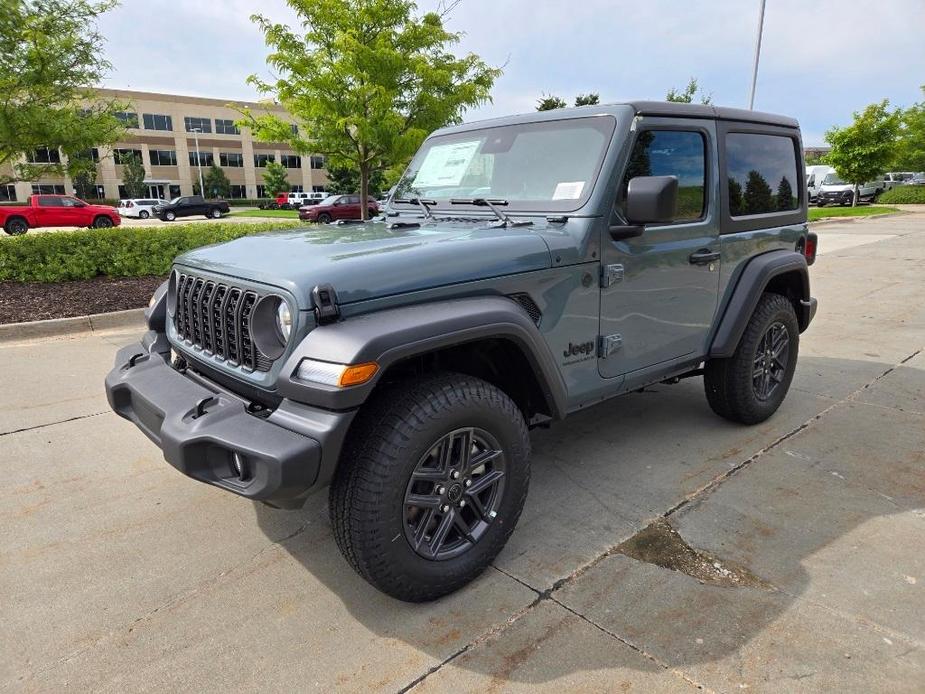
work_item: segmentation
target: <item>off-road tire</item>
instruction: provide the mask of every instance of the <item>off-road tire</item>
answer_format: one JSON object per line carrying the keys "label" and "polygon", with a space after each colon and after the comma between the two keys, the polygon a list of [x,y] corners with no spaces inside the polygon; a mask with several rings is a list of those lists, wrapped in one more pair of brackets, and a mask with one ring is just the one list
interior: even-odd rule
{"label": "off-road tire", "polygon": [[15,217],[7,221],[4,230],[9,236],[16,236],[24,234],[28,231],[29,227],[27,221],[20,217]]}
{"label": "off-road tire", "polygon": [[317,223],[322,224],[327,224],[331,222],[331,218],[329,214],[325,213],[320,213],[317,218]]}
{"label": "off-road tire", "polygon": [[[402,601],[419,602],[433,600],[465,586],[491,564],[513,531],[525,501],[529,483],[529,435],[523,415],[511,399],[498,388],[482,380],[462,374],[440,373],[377,391],[360,412],[351,429],[349,445],[345,447],[329,493],[329,511],[337,545],[351,566],[374,587]],[[405,535],[405,491],[419,462],[441,437],[461,427],[480,427],[497,439],[505,457],[505,480],[497,515],[476,543],[459,556],[441,560],[427,559],[417,553]]]}
{"label": "off-road tire", "polygon": [[[709,360],[705,365],[704,384],[708,403],[715,413],[729,420],[744,424],[754,424],[762,422],[774,414],[787,394],[797,364],[799,341],[799,327],[793,304],[784,296],[773,293],[765,293],[761,297],[733,356],[729,358]],[[768,399],[763,401],[758,398],[753,387],[753,374],[759,343],[774,323],[782,323],[789,337],[789,350],[782,380]]]}

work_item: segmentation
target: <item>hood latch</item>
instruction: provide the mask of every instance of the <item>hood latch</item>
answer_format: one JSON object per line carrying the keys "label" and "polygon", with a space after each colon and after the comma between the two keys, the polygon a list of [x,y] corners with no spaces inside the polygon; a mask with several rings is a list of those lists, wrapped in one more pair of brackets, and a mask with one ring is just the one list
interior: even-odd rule
{"label": "hood latch", "polygon": [[319,325],[335,322],[340,317],[340,310],[338,305],[336,292],[333,286],[328,284],[314,286],[311,294],[314,306],[314,310],[316,321]]}

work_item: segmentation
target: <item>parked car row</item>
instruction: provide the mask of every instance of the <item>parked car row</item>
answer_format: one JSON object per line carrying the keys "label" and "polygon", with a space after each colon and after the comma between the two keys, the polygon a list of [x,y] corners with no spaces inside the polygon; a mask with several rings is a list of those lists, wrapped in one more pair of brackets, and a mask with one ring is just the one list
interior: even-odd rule
{"label": "parked car row", "polygon": [[297,209],[301,206],[319,203],[330,195],[325,192],[314,191],[312,192],[296,192],[280,193],[274,200],[279,209]]}
{"label": "parked car row", "polygon": [[209,218],[218,219],[230,211],[229,204],[223,200],[208,200],[198,195],[177,197],[169,201],[162,199],[145,198],[141,199],[126,199],[120,201],[118,211],[121,216],[145,219],[156,217],[164,221],[173,221],[177,218],[198,215],[203,215]]}
{"label": "parked car row", "polygon": [[[828,204],[851,205],[854,194],[854,185],[843,181],[832,166],[816,165],[806,167],[806,183],[809,202],[822,206]],[[887,172],[880,177],[862,184],[858,188],[858,201],[874,202],[880,194],[897,186],[906,185],[925,185],[925,172]]]}

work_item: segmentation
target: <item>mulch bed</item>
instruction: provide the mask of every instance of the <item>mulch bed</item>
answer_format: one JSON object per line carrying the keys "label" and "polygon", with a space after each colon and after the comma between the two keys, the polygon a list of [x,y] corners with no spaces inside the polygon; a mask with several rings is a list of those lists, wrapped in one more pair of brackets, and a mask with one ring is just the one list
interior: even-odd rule
{"label": "mulch bed", "polygon": [[153,292],[166,278],[157,276],[145,276],[130,278],[97,277],[89,280],[77,280],[57,283],[21,282],[0,282],[0,324],[69,317],[146,307]]}

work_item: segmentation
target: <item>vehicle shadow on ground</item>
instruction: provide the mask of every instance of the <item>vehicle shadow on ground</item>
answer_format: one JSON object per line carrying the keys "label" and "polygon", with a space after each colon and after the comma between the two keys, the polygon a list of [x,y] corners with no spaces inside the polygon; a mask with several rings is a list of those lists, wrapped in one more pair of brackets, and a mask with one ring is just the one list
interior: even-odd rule
{"label": "vehicle shadow on ground", "polygon": [[[550,595],[575,613],[562,612],[561,625],[538,630],[547,646],[528,657],[542,659],[542,667],[512,667],[501,658],[478,658],[473,650],[454,660],[454,665],[495,677],[539,684],[584,669],[627,667],[655,672],[660,667],[625,648],[626,662],[615,661],[613,652],[588,650],[576,658],[556,658],[554,631],[581,617],[653,653],[669,668],[720,660],[735,653],[776,620],[807,590],[812,579],[804,563],[869,520],[925,507],[925,417],[888,406],[839,401],[887,371],[889,364],[804,356],[791,392],[780,411],[765,424],[744,428],[717,418],[707,407],[700,379],[648,389],[578,413],[547,431],[533,432],[533,478],[525,512],[508,546],[482,578],[456,594],[426,605],[409,605],[384,596],[355,575],[337,551],[327,518],[327,491],[314,495],[300,512],[285,512],[255,504],[256,519],[263,533],[301,563],[310,574],[341,600],[353,618],[379,637],[399,640],[442,661],[476,636],[464,634],[468,608],[477,600],[491,607],[500,583],[518,581]],[[668,520],[686,542],[720,563],[755,579],[736,585],[717,583],[623,555],[613,549],[678,505]],[[691,647],[693,629],[723,636],[703,647]],[[892,385],[884,379],[866,391],[889,399]],[[505,635],[530,618],[524,617],[487,641],[504,643]],[[608,552],[609,556],[583,575],[562,581]],[[697,492],[729,476],[707,497]],[[302,528],[293,536],[293,513],[297,514]],[[876,470],[870,469],[869,456],[877,456]]]}

